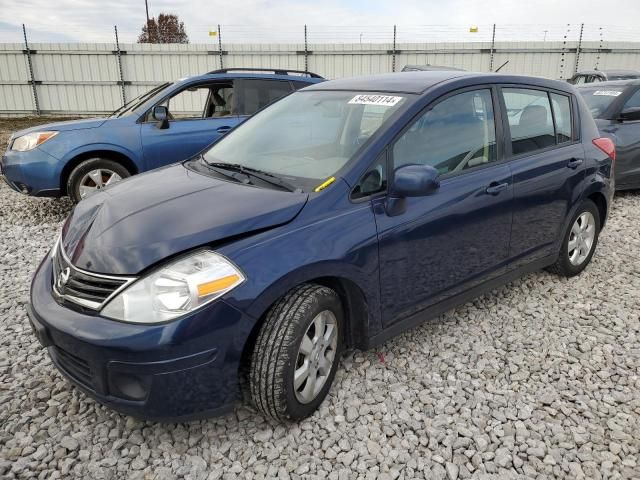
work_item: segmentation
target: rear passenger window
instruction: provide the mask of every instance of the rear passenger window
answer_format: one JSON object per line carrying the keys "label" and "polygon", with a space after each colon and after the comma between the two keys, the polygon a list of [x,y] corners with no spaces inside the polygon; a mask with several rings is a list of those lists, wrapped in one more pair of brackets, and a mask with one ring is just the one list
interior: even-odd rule
{"label": "rear passenger window", "polygon": [[503,93],[510,128],[512,148],[512,153],[516,155],[546,148],[556,144],[551,108],[547,92],[527,89],[504,88]]}
{"label": "rear passenger window", "polygon": [[442,174],[454,173],[496,161],[497,157],[495,137],[495,125],[491,91],[486,88],[454,95],[436,104],[423,115],[398,139],[393,148],[393,157],[394,169],[406,164],[426,164],[434,167]]}
{"label": "rear passenger window", "polygon": [[572,121],[570,100],[568,96],[552,93],[550,93],[551,97],[555,122],[557,143],[560,144],[572,141]]}
{"label": "rear passenger window", "polygon": [[312,83],[293,80],[291,82],[295,90],[296,89],[297,90],[312,85]]}
{"label": "rear passenger window", "polygon": [[240,96],[238,104],[239,115],[251,115],[262,108],[288,94],[292,91],[292,87],[288,81],[266,80],[241,80]]}

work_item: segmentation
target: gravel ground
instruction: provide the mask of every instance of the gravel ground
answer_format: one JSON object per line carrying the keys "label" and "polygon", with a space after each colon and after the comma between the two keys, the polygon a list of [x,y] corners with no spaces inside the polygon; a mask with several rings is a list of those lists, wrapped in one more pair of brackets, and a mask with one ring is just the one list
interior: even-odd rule
{"label": "gravel ground", "polygon": [[31,333],[25,313],[30,276],[50,246],[70,207],[67,201],[25,198],[2,185],[0,189],[0,478],[189,479],[328,478],[332,479],[459,478],[640,478],[640,192],[617,196],[615,207],[591,266],[579,277],[568,281],[543,272],[532,274],[450,312],[385,344],[379,351],[353,352],[344,357],[330,396],[313,417],[295,425],[275,425],[243,405],[225,417],[185,424],[149,424],[109,411],[70,386],[56,370]]}

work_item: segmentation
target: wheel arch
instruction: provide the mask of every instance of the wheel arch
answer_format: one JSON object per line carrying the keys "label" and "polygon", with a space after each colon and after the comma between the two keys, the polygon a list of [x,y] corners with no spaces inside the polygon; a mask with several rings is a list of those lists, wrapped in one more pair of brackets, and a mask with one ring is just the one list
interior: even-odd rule
{"label": "wheel arch", "polygon": [[67,182],[73,170],[84,161],[93,158],[103,158],[118,162],[120,164],[126,168],[133,175],[139,173],[139,169],[136,163],[127,155],[119,151],[108,149],[93,149],[76,154],[68,161],[67,161],[61,172],[60,179],[60,188],[62,196],[67,194]]}
{"label": "wheel arch", "polygon": [[324,275],[306,279],[301,282],[291,285],[283,292],[271,299],[266,308],[262,311],[247,337],[241,356],[240,369],[241,385],[244,384],[254,345],[267,314],[276,302],[289,291],[302,284],[316,284],[328,287],[335,291],[339,297],[343,305],[346,323],[345,328],[345,347],[350,348],[366,349],[368,343],[371,322],[376,320],[371,315],[372,309],[362,288],[353,280],[342,276]]}
{"label": "wheel arch", "polygon": [[586,196],[589,200],[593,201],[598,209],[599,214],[600,218],[600,230],[603,229],[606,222],[607,216],[608,207],[606,198],[604,194],[600,192],[594,192]]}

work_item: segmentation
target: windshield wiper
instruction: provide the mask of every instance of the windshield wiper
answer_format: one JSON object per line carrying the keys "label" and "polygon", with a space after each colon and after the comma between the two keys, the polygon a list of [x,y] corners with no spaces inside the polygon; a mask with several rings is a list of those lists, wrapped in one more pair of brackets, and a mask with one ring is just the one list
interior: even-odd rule
{"label": "windshield wiper", "polygon": [[205,162],[210,166],[220,169],[233,171],[257,178],[266,183],[268,183],[291,192],[299,192],[302,190],[283,180],[279,177],[271,173],[239,164],[226,163],[222,162]]}

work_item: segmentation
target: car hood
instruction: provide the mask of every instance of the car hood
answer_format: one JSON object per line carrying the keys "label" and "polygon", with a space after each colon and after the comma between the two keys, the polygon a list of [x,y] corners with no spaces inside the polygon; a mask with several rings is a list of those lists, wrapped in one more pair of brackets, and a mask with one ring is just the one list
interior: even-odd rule
{"label": "car hood", "polygon": [[12,136],[15,138],[31,132],[50,130],[59,131],[70,131],[83,129],[96,128],[101,126],[108,119],[104,118],[92,118],[90,119],[85,119],[69,121],[49,123],[39,125],[15,132]]}
{"label": "car hood", "polygon": [[133,275],[171,256],[190,249],[284,224],[295,218],[307,201],[308,195],[245,185],[222,180],[198,173],[178,164],[133,177],[119,183],[80,202],[69,217],[63,228],[62,241],[65,251],[73,264],[79,268],[98,273]]}

